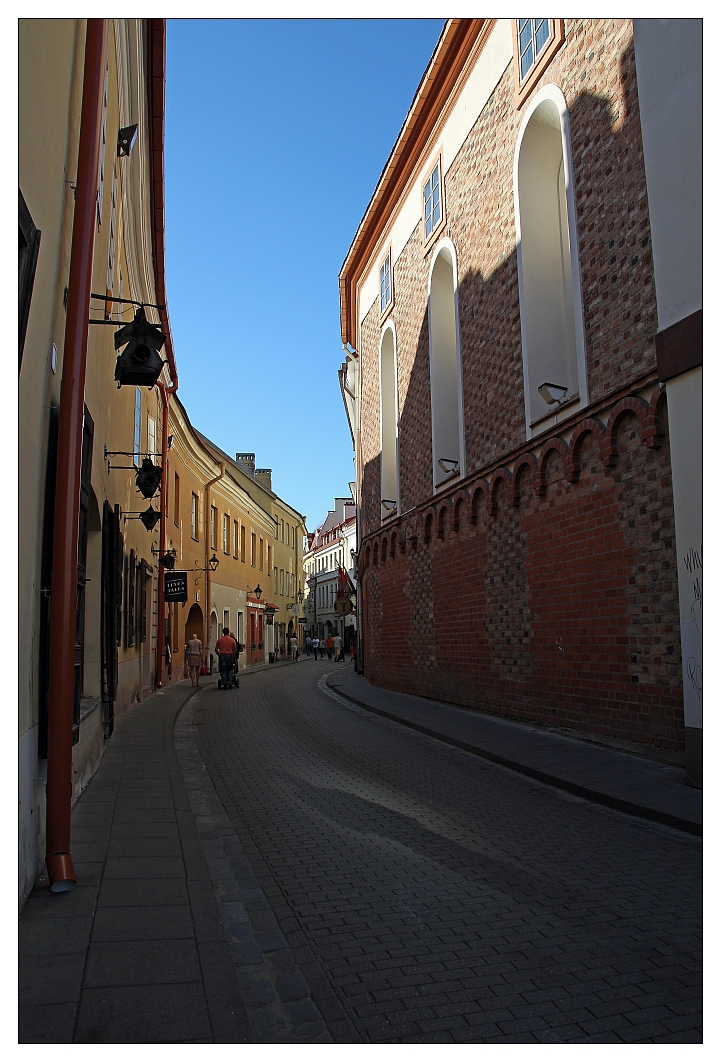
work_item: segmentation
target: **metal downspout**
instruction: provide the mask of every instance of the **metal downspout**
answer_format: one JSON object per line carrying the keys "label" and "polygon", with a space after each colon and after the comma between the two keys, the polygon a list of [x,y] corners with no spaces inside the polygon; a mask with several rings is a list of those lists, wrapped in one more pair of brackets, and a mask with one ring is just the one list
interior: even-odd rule
{"label": "metal downspout", "polygon": [[[162,469],[160,513],[161,512],[159,539],[160,557],[164,554],[167,548],[166,539],[167,491],[168,493],[167,472],[168,434],[169,403],[168,395],[177,392],[178,382],[176,377],[171,388],[161,384],[158,385],[163,408],[162,426],[161,465]],[[162,669],[164,650],[164,571],[159,564],[157,598],[156,661],[155,684],[156,688],[162,687]]]}
{"label": "metal downspout", "polygon": [[224,477],[226,469],[226,463],[222,461],[220,473],[206,484],[206,513],[205,558],[205,581],[206,613],[205,617],[206,633],[206,643],[207,665],[209,669],[210,663],[209,657],[210,651],[210,603],[211,599],[210,586],[210,572],[209,568],[210,550],[210,487]]}
{"label": "metal downspout", "polygon": [[52,892],[68,891],[76,882],[70,851],[70,824],[72,801],[72,723],[74,696],[75,623],[77,591],[78,534],[83,416],[92,267],[96,226],[96,206],[107,33],[106,19],[87,19],[75,208],[73,222],[58,432],[58,451],[50,608],[50,668],[48,722],[46,861]]}

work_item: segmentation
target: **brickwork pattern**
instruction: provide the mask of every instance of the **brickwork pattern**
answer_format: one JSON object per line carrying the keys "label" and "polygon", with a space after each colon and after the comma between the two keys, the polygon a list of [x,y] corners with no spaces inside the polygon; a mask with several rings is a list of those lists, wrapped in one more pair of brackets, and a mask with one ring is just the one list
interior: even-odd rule
{"label": "brickwork pattern", "polygon": [[[621,401],[605,429],[599,421],[573,434],[570,447],[559,437],[544,444],[538,461],[531,453],[520,456],[512,471],[457,491],[422,511],[418,547],[392,562],[383,559],[382,544],[371,576],[361,564],[368,643],[365,672],[372,683],[539,722],[553,723],[653,746],[673,758],[683,749],[684,735],[674,532],[665,400],[651,403]],[[386,636],[381,610],[382,586],[395,595],[405,585],[410,612],[405,658],[383,660],[373,650]],[[417,654],[419,631],[434,647]],[[376,540],[370,540],[365,556],[373,558]]]}
{"label": "brickwork pattern", "polygon": [[[391,567],[396,584],[383,573],[364,579],[366,672],[371,682],[537,721],[556,722],[681,753],[684,741],[671,481],[663,406],[626,396],[635,380],[647,399],[655,368],[655,300],[631,21],[627,19],[567,19],[565,42],[538,82],[558,84],[568,103],[590,402],[608,402],[582,424],[578,415],[556,438],[544,438],[526,455],[524,400],[513,183],[513,154],[526,106],[516,109],[513,64],[507,68],[445,176],[446,217],[442,230],[457,250],[467,478],[450,497],[448,530],[438,537],[443,497],[433,497],[427,289],[432,247],[423,246],[420,224],[394,263],[394,317],[398,348],[401,509],[411,514],[394,522],[419,543]],[[380,542],[378,422],[368,405],[377,401],[377,355],[380,338],[377,303],[362,323],[363,412],[361,497],[365,541]],[[374,646],[388,643],[381,609],[390,593],[398,616],[399,587],[407,597],[406,660],[381,659]],[[465,490],[467,511],[455,531],[453,508]],[[479,521],[474,523],[472,494],[484,490]],[[431,540],[425,543],[427,517],[433,525]]]}
{"label": "brickwork pattern", "polygon": [[337,705],[314,687],[328,665],[311,661],[300,667],[250,676],[236,692],[206,692],[196,731],[198,744],[220,797],[318,1011],[337,1043],[700,1042],[700,917],[701,849],[699,840],[576,800],[387,720]]}

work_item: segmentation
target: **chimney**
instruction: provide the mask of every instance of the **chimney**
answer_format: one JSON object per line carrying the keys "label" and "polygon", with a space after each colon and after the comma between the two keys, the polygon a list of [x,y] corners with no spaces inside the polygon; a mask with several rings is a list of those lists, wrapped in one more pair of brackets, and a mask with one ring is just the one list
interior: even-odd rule
{"label": "chimney", "polygon": [[251,477],[255,477],[255,453],[236,453],[236,461],[244,472]]}
{"label": "chimney", "polygon": [[257,469],[255,472],[255,477],[263,487],[272,492],[271,480],[272,478],[272,469]]}

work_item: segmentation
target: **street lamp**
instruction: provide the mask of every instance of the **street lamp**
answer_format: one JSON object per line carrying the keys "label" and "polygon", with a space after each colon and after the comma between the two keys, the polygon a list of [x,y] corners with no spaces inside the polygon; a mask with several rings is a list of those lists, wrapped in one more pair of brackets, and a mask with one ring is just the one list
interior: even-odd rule
{"label": "street lamp", "polygon": [[255,595],[257,600],[259,601],[262,595],[262,590],[260,586],[261,585],[258,585],[253,592]]}
{"label": "street lamp", "polygon": [[208,560],[208,565],[210,571],[215,572],[217,569],[220,563],[215,553],[214,553],[212,557]]}

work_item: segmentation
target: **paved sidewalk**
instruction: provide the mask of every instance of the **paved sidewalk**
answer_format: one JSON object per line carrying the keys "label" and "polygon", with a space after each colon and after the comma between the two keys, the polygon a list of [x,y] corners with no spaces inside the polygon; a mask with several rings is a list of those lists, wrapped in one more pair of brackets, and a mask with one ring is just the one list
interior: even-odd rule
{"label": "paved sidewalk", "polygon": [[250,1043],[251,1028],[174,741],[174,724],[179,711],[196,691],[184,682],[160,690],[119,718],[98,771],[76,805],[72,818],[72,851],[78,882],[68,893],[52,894],[47,886],[33,890],[20,916],[20,1043]]}
{"label": "paved sidewalk", "polygon": [[350,667],[335,671],[328,678],[327,685],[349,700],[371,711],[526,775],[574,794],[621,811],[698,835],[702,834],[702,792],[685,784],[685,770],[641,757],[442,702],[373,687]]}

